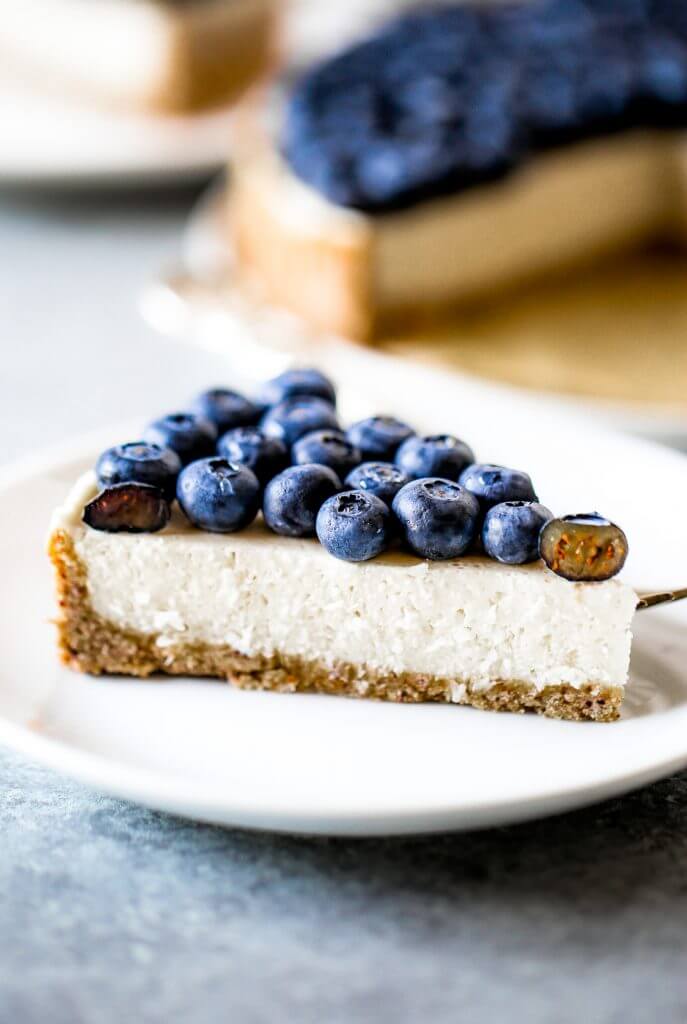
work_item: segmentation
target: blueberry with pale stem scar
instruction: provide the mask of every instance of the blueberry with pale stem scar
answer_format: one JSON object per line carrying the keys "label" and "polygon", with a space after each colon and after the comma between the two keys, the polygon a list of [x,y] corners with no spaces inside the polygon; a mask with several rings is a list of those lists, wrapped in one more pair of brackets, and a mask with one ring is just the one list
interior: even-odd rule
{"label": "blueberry with pale stem scar", "polygon": [[540,533],[539,547],[540,555],[550,570],[565,579],[576,582],[599,582],[607,580],[618,574],[626,561],[628,550],[627,536],[618,526],[596,513],[572,515],[551,520]]}

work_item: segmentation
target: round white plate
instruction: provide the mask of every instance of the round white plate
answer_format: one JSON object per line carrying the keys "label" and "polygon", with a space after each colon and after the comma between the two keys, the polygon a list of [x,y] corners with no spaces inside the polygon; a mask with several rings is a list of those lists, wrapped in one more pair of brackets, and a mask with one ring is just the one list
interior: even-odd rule
{"label": "round white plate", "polygon": [[230,108],[220,108],[212,112],[185,116],[168,116],[122,112],[81,102],[76,98],[54,94],[12,78],[6,72],[0,76],[0,127],[3,143],[0,147],[0,183],[37,187],[201,182],[222,166],[229,152],[232,112]]}
{"label": "round white plate", "polygon": [[[50,514],[76,477],[105,446],[138,432],[131,424],[82,443],[76,452],[60,452],[1,472],[0,485],[0,742],[107,792],[190,817],[229,825],[330,834],[390,834],[496,825],[560,811],[623,792],[687,765],[687,605],[638,613],[631,682],[621,721],[610,725],[567,723],[529,716],[488,713],[449,705],[401,706],[328,697],[240,692],[220,682],[185,680],[147,682],[78,676],[60,666],[55,654],[51,571],[43,548]],[[664,448],[587,428],[555,415],[540,423],[518,408],[466,395],[457,405],[454,392],[405,368],[405,378],[388,381],[388,389],[410,396],[409,379],[425,397],[425,407],[412,406],[420,429],[463,429],[481,453],[531,467],[544,499],[559,511],[598,506],[625,525],[632,542],[627,579],[650,590],[687,582],[687,548],[675,542],[667,511],[650,496],[653,481],[669,481],[671,509],[687,505],[687,459]],[[359,399],[343,395],[346,416]]]}

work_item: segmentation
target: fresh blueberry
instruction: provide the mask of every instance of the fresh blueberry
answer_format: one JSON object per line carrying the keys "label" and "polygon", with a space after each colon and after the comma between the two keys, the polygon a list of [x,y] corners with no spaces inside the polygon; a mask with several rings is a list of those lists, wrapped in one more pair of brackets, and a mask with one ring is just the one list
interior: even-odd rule
{"label": "fresh blueberry", "polygon": [[248,467],[219,456],[214,456],[190,463],[182,470],[177,483],[177,498],[182,509],[192,524],[201,529],[213,532],[226,533],[239,531],[253,521],[259,509],[261,489],[257,476]]}
{"label": "fresh blueberry", "polygon": [[297,440],[306,434],[316,430],[339,430],[339,424],[334,407],[327,401],[321,398],[309,396],[297,396],[286,399],[268,410],[260,422],[260,428],[266,436],[277,438],[290,448],[294,445]]}
{"label": "fresh blueberry", "polygon": [[204,391],[198,396],[193,405],[194,411],[215,425],[220,435],[233,428],[253,425],[257,423],[263,412],[262,406],[255,403],[238,392],[227,389],[218,388]]}
{"label": "fresh blueberry", "polygon": [[483,514],[494,505],[513,501],[538,502],[531,479],[527,473],[498,465],[476,463],[467,467],[460,476],[459,483],[474,495],[479,501]]}
{"label": "fresh blueberry", "polygon": [[[288,102],[282,150],[293,171],[334,203],[379,212],[398,210],[424,199],[472,187],[505,174],[533,149],[566,143],[592,134],[627,127],[678,125],[687,121],[687,66],[684,50],[687,39],[687,5],[681,0],[535,0],[527,2],[421,11],[391,21],[376,34],[312,68],[297,82]],[[412,154],[417,143],[425,150],[431,136],[432,159]]]}
{"label": "fresh blueberry", "polygon": [[260,394],[260,400],[265,407],[273,406],[289,398],[307,396],[321,398],[336,407],[336,393],[333,383],[319,370],[312,368],[302,368],[289,370],[268,381],[264,386]]}
{"label": "fresh blueberry", "polygon": [[123,532],[132,533],[156,532],[164,528],[170,517],[170,504],[162,489],[144,483],[126,482],[107,487],[85,506],[82,520],[94,530],[115,533]]}
{"label": "fresh blueberry", "polygon": [[394,464],[389,462],[365,462],[360,465],[350,472],[345,480],[345,485],[352,489],[364,491],[377,497],[390,506],[395,496],[402,487],[410,481],[410,477]]}
{"label": "fresh blueberry", "polygon": [[217,452],[230,461],[241,463],[253,471],[261,484],[265,486],[269,480],[289,465],[289,453],[283,442],[275,438],[267,437],[256,427],[239,427],[226,432],[217,443]]}
{"label": "fresh blueberry", "polygon": [[474,462],[474,453],[468,445],[453,435],[430,435],[428,436],[411,436],[401,446],[396,454],[395,463],[409,478],[436,477],[457,481],[465,468]]}
{"label": "fresh blueberry", "polygon": [[510,501],[493,506],[487,513],[482,531],[482,538],[484,550],[489,557],[506,564],[523,564],[539,559],[539,537],[543,526],[554,517],[550,510],[538,502]]}
{"label": "fresh blueberry", "polygon": [[269,482],[265,490],[263,505],[263,514],[267,526],[276,533],[293,537],[309,536],[314,535],[317,515],[324,502],[340,490],[340,481],[332,469],[322,465],[310,464],[289,467]]}
{"label": "fresh blueberry", "polygon": [[394,498],[392,509],[400,524],[401,536],[409,548],[419,556],[433,560],[450,559],[464,554],[471,546],[478,532],[480,517],[479,503],[476,498],[456,482],[437,478],[429,478],[412,481],[403,487]]}
{"label": "fresh blueberry", "polygon": [[354,490],[331,496],[320,508],[316,521],[316,530],[318,538],[327,551],[335,557],[347,561],[356,562],[370,560],[387,549],[393,536],[391,512],[385,502],[371,494]]}
{"label": "fresh blueberry", "polygon": [[116,484],[128,482],[146,484],[161,489],[169,502],[174,499],[176,489],[176,481],[182,466],[180,458],[175,451],[141,441],[137,441],[111,447],[101,454],[96,463],[96,474],[99,483],[104,489]]}
{"label": "fresh blueberry", "polygon": [[356,422],[346,430],[347,439],[360,450],[363,461],[393,461],[396,451],[403,442],[414,433],[411,427],[395,418],[388,416],[376,416]]}
{"label": "fresh blueberry", "polygon": [[359,465],[362,459],[360,451],[339,431],[319,430],[306,434],[295,443],[292,450],[292,460],[294,464],[303,464],[314,463],[329,466],[341,480],[355,467]]}
{"label": "fresh blueberry", "polygon": [[217,430],[213,423],[191,411],[170,414],[154,421],[147,426],[143,434],[145,442],[172,449],[177,453],[183,465],[213,453],[217,437]]}

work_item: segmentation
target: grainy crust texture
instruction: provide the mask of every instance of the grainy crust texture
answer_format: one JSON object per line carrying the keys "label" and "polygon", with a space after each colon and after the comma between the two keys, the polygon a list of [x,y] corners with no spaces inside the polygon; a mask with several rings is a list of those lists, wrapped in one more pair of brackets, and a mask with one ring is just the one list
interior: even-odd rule
{"label": "grainy crust texture", "polygon": [[353,664],[341,663],[331,666],[277,653],[271,656],[247,656],[228,647],[202,644],[158,645],[155,637],[128,632],[101,618],[90,606],[85,566],[80,562],[69,533],[58,529],[50,537],[49,553],[56,572],[59,613],[57,621],[59,650],[63,662],[75,670],[96,675],[107,673],[146,678],[156,673],[220,678],[242,688],[289,692],[310,692],[411,703],[432,701],[467,704],[480,709],[516,712],[533,711],[548,717],[570,720],[613,721],[618,717],[624,688],[591,683],[579,689],[568,685],[550,686],[539,692],[524,682],[499,680],[486,690],[471,692],[469,687],[457,685],[455,680],[413,673],[384,673]]}
{"label": "grainy crust texture", "polygon": [[369,341],[375,332],[375,317],[371,294],[371,250],[366,240],[344,244],[337,240],[303,236],[273,216],[259,181],[254,178],[250,165],[244,170],[238,162],[230,193],[229,228],[238,258],[238,271],[249,285],[257,289],[261,297],[269,303],[289,310],[321,330]]}

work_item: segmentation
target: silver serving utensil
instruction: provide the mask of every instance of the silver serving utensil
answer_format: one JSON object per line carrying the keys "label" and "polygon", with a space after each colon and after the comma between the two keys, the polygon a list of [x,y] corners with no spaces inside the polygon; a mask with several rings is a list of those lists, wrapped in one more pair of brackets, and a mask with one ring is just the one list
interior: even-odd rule
{"label": "silver serving utensil", "polygon": [[637,607],[638,611],[666,603],[672,603],[687,598],[687,588],[681,588],[676,590],[640,595]]}

